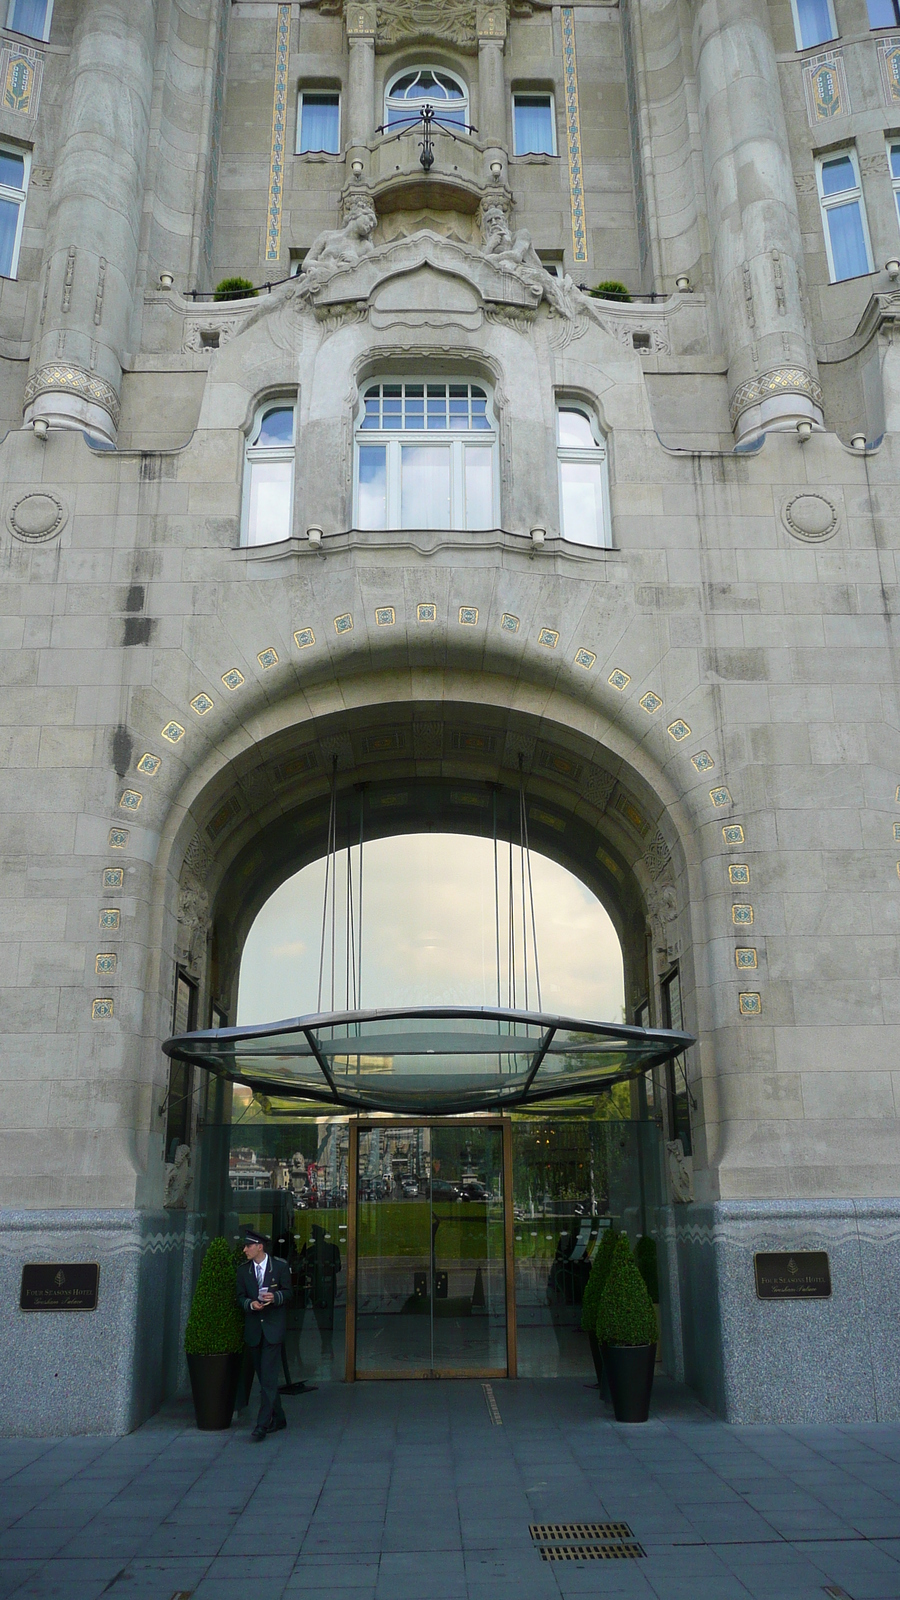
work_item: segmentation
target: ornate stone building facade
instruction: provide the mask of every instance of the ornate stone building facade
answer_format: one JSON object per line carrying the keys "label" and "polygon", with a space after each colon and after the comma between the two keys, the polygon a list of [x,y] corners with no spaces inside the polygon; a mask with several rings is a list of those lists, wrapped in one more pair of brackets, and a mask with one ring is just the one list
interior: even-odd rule
{"label": "ornate stone building facade", "polygon": [[[170,1077],[159,1045],[174,1029],[232,1017],[241,941],[276,883],[323,851],[323,804],[334,754],[342,791],[363,780],[407,799],[427,779],[442,795],[449,826],[460,786],[527,781],[535,844],[568,865],[600,894],[621,931],[630,1013],[672,1024],[673,990],[696,1042],[679,1081],[657,1086],[670,1185],[661,1217],[667,1361],[731,1420],[897,1418],[900,1261],[897,1076],[900,843],[897,569],[900,462],[900,25],[874,0],[621,0],[442,0],[3,0],[0,34],[0,638],[3,1107],[0,1164],[4,1425],[22,1432],[134,1427],[177,1382],[178,1333],[197,1226],[187,1161],[206,1102]],[[17,1309],[23,1261],[99,1261],[102,1316],[35,1318]],[[832,1298],[775,1305],[755,1298],[755,1251],[828,1250]],[[262,289],[254,299],[211,299],[217,282],[239,275]],[[630,300],[585,293],[607,279],[625,283]]]}

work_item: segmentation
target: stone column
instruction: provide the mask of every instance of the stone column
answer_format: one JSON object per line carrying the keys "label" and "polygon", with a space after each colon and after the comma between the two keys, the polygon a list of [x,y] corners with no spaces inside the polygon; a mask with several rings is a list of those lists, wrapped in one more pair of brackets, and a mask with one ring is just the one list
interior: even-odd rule
{"label": "stone column", "polygon": [[348,6],[345,12],[349,51],[348,80],[347,134],[350,151],[370,145],[375,136],[375,125],[384,119],[375,116],[375,64],[376,6],[369,0]]}
{"label": "stone column", "polygon": [[43,271],[42,305],[25,397],[25,424],[44,417],[53,427],[85,430],[114,442],[118,424],[123,355],[129,344],[141,224],[155,45],[155,0],[83,0],[68,76],[58,155],[53,177]]}
{"label": "stone column", "polygon": [[476,10],[476,27],[478,38],[479,83],[478,88],[478,139],[485,147],[486,179],[492,162],[501,161],[503,168],[502,182],[506,182],[506,168],[509,144],[508,136],[507,99],[504,65],[504,49],[507,32],[507,17],[505,4],[478,3]]}
{"label": "stone column", "polygon": [[715,286],[727,358],[731,419],[737,440],[760,431],[792,429],[801,418],[822,427],[821,391],[815,377],[815,360],[804,313],[800,264],[802,260],[801,234],[776,60],[765,0],[696,0],[694,39]]}

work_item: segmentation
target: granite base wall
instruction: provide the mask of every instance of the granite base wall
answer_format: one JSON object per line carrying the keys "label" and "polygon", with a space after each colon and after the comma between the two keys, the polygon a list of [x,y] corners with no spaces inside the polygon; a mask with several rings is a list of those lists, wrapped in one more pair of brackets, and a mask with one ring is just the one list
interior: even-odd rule
{"label": "granite base wall", "polygon": [[[98,1210],[20,1211],[0,1210],[0,1435],[35,1436],[129,1433],[156,1410],[167,1396],[177,1391],[180,1379],[180,1329],[184,1314],[186,1221],[186,1213]],[[26,1313],[19,1309],[22,1264],[39,1262],[94,1261],[100,1264],[98,1307],[91,1313]]]}
{"label": "granite base wall", "polygon": [[[730,1201],[673,1208],[685,1380],[711,1409],[732,1423],[847,1423],[900,1420],[900,1199],[824,1201]],[[753,1258],[756,1251],[827,1250],[833,1291],[829,1300],[763,1302],[756,1297]]]}

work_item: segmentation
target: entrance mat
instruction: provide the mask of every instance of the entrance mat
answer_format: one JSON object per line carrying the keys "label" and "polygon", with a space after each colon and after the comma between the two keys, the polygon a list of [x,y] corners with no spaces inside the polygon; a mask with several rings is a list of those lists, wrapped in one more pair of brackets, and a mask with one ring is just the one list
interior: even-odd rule
{"label": "entrance mat", "polygon": [[608,1522],[594,1523],[577,1522],[564,1524],[544,1524],[528,1525],[532,1539],[536,1541],[569,1541],[581,1539],[632,1539],[633,1535],[630,1526],[624,1522]]}
{"label": "entrance mat", "polygon": [[638,1543],[611,1543],[609,1544],[573,1545],[544,1545],[540,1547],[541,1559],[545,1561],[572,1561],[640,1558],[646,1556],[643,1549]]}

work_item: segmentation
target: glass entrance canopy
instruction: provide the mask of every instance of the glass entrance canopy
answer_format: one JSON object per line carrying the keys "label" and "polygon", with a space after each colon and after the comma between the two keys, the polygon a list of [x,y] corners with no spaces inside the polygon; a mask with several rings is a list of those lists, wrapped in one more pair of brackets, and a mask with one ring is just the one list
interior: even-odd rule
{"label": "glass entrance canopy", "polygon": [[431,1116],[500,1109],[565,1095],[594,1093],[640,1074],[680,1054],[695,1041],[690,1034],[587,1021],[513,1010],[447,1007],[329,1013],[255,1026],[198,1031],[173,1037],[162,1046],[167,1055],[268,1095],[318,1101],[351,1109]]}

